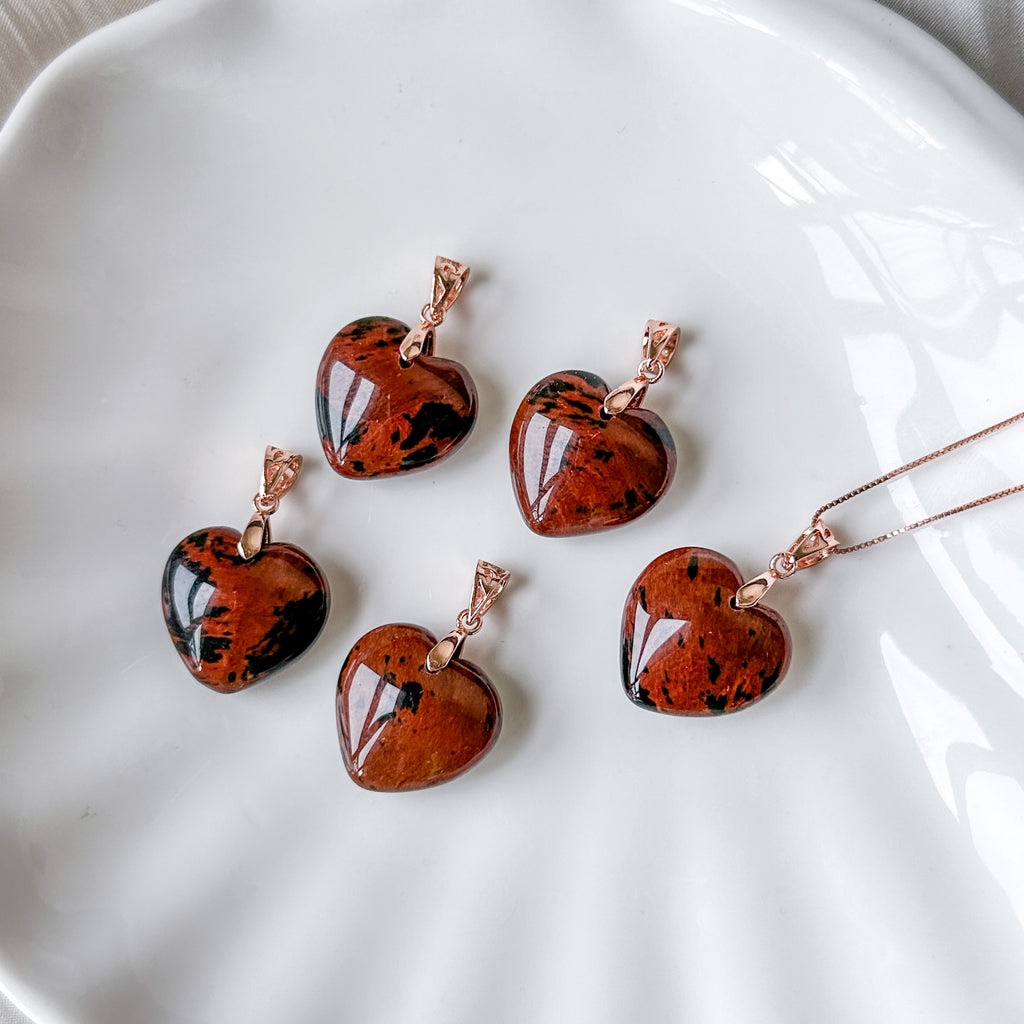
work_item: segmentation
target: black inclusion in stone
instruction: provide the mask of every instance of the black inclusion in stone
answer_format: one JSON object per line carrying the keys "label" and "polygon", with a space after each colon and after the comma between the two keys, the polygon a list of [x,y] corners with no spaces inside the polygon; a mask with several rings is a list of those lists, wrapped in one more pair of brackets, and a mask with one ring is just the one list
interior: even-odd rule
{"label": "black inclusion in stone", "polygon": [[422,685],[414,681],[408,681],[402,684],[400,695],[397,702],[398,708],[407,708],[414,714],[418,711],[423,692]]}
{"label": "black inclusion in stone", "polygon": [[766,694],[774,688],[780,677],[780,671],[781,665],[776,665],[774,671],[763,679],[761,693]]}
{"label": "black inclusion in stone", "polygon": [[438,442],[460,438],[466,434],[472,423],[448,405],[440,402],[426,402],[411,416],[406,415],[410,425],[410,433],[399,445],[400,449],[407,451],[415,448],[425,440],[428,435]]}
{"label": "black inclusion in stone", "polygon": [[203,663],[214,663],[221,660],[221,652],[230,649],[231,643],[230,638],[211,636],[207,634],[202,634],[200,641],[200,658]]}
{"label": "black inclusion in stone", "polygon": [[403,470],[416,469],[429,463],[438,456],[438,450],[436,445],[430,444],[422,447],[410,453],[402,458],[400,465]]}
{"label": "black inclusion in stone", "polygon": [[655,701],[651,698],[649,690],[637,685],[634,698],[635,703],[650,707],[657,707]]}
{"label": "black inclusion in stone", "polygon": [[593,411],[592,407],[585,402],[574,399],[566,399],[565,404],[585,414],[590,415]]}
{"label": "black inclusion in stone", "polygon": [[724,694],[719,696],[709,692],[703,695],[704,702],[709,711],[716,713],[720,713],[725,711],[727,706],[728,696]]}
{"label": "black inclusion in stone", "polygon": [[542,402],[555,399],[560,394],[577,390],[574,384],[569,381],[557,378],[553,378],[546,381],[539,387],[534,390],[532,397],[532,401],[537,402]]}
{"label": "black inclusion in stone", "polygon": [[299,599],[287,602],[282,608],[275,610],[279,616],[278,620],[266,634],[261,642],[246,658],[246,677],[253,678],[294,660],[311,645],[319,633],[326,618],[328,604],[327,595],[322,591],[318,590]]}

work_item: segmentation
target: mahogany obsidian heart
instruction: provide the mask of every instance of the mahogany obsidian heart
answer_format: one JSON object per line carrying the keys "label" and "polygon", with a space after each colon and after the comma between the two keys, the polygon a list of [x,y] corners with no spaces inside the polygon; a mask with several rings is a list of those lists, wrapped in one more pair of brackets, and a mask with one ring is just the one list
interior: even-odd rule
{"label": "mahogany obsidian heart", "polygon": [[544,536],[566,536],[599,531],[632,521],[650,509],[670,485],[676,466],[675,448],[670,432],[660,417],[646,409],[629,409],[614,418],[603,413],[603,403],[609,388],[599,376],[583,371],[565,371],[545,377],[530,390],[515,413],[510,436],[510,462],[514,487],[524,520],[533,531]]}
{"label": "mahogany obsidian heart", "polygon": [[304,551],[287,543],[269,543],[250,561],[243,560],[236,550],[240,535],[236,530],[220,527],[193,532],[173,549],[164,569],[162,599],[166,627],[183,662],[196,679],[218,692],[233,693],[252,685],[300,656],[316,639],[326,620],[330,603],[328,582],[320,569]]}
{"label": "mahogany obsidian heart", "polygon": [[501,727],[501,704],[497,693],[480,668],[457,658],[435,675],[426,671],[426,656],[437,641],[424,628],[407,624],[388,624],[372,630],[355,643],[340,672],[336,702],[339,739],[346,769],[352,779],[366,790],[401,791],[419,789],[448,781],[468,770],[493,746]]}
{"label": "mahogany obsidian heart", "polygon": [[347,325],[332,339],[322,359],[317,377],[316,410],[323,449],[330,465],[338,473],[351,478],[386,476],[422,468],[456,451],[470,434],[476,419],[477,395],[471,376],[461,364],[425,353],[410,363],[402,364],[398,348],[410,329],[402,321],[384,317],[366,317]]}
{"label": "mahogany obsidian heart", "polygon": [[634,703],[653,710],[677,715],[710,715],[739,710],[769,693],[786,673],[790,655],[790,633],[777,612],[766,608],[734,609],[729,601],[744,581],[735,565],[722,554],[703,548],[681,548],[667,552],[649,564],[638,577],[625,604],[622,627],[622,677],[627,695]]}

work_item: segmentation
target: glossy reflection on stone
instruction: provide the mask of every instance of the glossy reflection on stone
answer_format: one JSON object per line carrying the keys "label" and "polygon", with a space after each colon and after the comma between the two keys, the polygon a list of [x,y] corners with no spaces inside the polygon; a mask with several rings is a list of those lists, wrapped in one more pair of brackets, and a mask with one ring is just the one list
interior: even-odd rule
{"label": "glossy reflection on stone", "polygon": [[660,417],[645,409],[629,409],[616,417],[606,417],[602,407],[609,388],[599,376],[582,371],[564,371],[544,378],[531,389],[515,413],[510,438],[510,462],[514,488],[524,520],[533,531],[544,536],[565,536],[598,531],[630,522],[649,510],[670,485],[676,466],[675,448],[670,432]]}
{"label": "glossy reflection on stone", "polygon": [[218,692],[232,693],[252,685],[299,657],[314,641],[324,625],[329,608],[329,588],[326,578],[313,560],[301,549],[286,543],[269,543],[250,561],[243,560],[236,551],[240,534],[233,529],[217,527],[194,532],[174,548],[164,567],[162,601],[166,627],[183,662],[196,679]]}
{"label": "glossy reflection on stone", "polygon": [[622,628],[622,676],[626,693],[634,703],[653,710],[678,715],[713,715],[740,709],[768,694],[786,674],[790,655],[790,634],[780,615],[769,608],[734,609],[729,602],[743,581],[736,566],[722,554],[703,548],[681,548],[663,554],[644,569],[632,587],[624,609]]}
{"label": "glossy reflection on stone", "polygon": [[332,340],[321,361],[317,380],[316,411],[323,449],[330,465],[340,474],[353,478],[385,476],[423,468],[453,453],[465,441],[475,422],[478,401],[475,386],[467,370],[460,363],[426,354],[403,366],[398,349],[409,329],[403,322],[385,317],[367,317],[347,325]]}
{"label": "glossy reflection on stone", "polygon": [[370,631],[355,644],[342,666],[337,689],[337,719],[342,756],[349,775],[359,785],[369,790],[398,791],[421,789],[453,779],[473,766],[494,744],[501,726],[501,704],[497,693],[480,668],[458,658],[436,674],[427,673],[424,661],[437,640],[421,627],[407,624],[388,624]]}

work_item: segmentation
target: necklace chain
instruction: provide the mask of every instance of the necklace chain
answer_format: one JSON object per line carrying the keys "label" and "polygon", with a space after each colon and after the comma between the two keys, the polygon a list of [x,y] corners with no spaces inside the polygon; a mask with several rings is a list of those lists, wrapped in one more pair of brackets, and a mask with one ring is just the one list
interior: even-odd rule
{"label": "necklace chain", "polygon": [[[927,463],[991,435],[1024,419],[1024,410],[1013,416],[905,464],[880,476],[821,506],[812,518],[812,522],[818,522],[824,513],[873,488],[905,474]],[[857,552],[943,519],[1016,493],[1024,491],[1024,483],[1022,483],[965,503],[953,508],[935,514],[856,544],[835,547],[831,554],[844,554]]]}
{"label": "necklace chain", "polygon": [[997,432],[1024,419],[1024,410],[1013,416],[905,464],[880,476],[821,506],[812,517],[811,524],[789,549],[773,556],[767,571],[749,580],[739,587],[730,604],[738,609],[755,607],[778,580],[789,578],[797,571],[817,564],[831,555],[857,552],[940,520],[1024,490],[1024,482],[935,514],[856,544],[842,546],[821,519],[824,513],[865,492],[913,470],[929,462]]}

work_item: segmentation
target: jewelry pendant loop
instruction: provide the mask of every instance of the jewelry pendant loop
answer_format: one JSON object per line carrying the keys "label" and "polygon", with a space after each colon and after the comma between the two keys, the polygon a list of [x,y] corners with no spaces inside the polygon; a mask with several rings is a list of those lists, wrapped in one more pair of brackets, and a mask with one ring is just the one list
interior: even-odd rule
{"label": "jewelry pendant loop", "polygon": [[424,319],[422,323],[412,328],[401,342],[400,349],[400,363],[404,366],[409,365],[422,355],[431,355],[434,349],[435,333],[434,326]]}
{"label": "jewelry pendant loop", "polygon": [[431,355],[434,343],[434,329],[442,323],[449,309],[458,297],[468,278],[470,271],[469,266],[449,258],[437,256],[435,260],[432,296],[430,301],[421,308],[421,323],[410,330],[400,345],[400,358],[403,363],[410,363],[422,355]]}
{"label": "jewelry pendant loop", "polygon": [[238,551],[241,558],[248,561],[254,558],[271,540],[269,518],[278,509],[280,500],[295,483],[303,462],[303,456],[269,445],[266,449],[259,492],[253,498],[254,514],[243,531],[238,544]]}
{"label": "jewelry pendant loop", "polygon": [[642,348],[643,356],[634,378],[608,393],[604,400],[603,409],[607,416],[618,416],[627,409],[641,404],[649,386],[661,379],[675,352],[681,336],[680,328],[674,324],[653,319],[647,321]]}
{"label": "jewelry pendant loop", "polygon": [[768,571],[740,585],[732,601],[733,607],[741,609],[755,607],[778,580],[788,578],[798,571],[817,564],[834,553],[841,545],[830,529],[822,520],[816,519],[796,540],[786,551],[777,553],[771,560]]}
{"label": "jewelry pendant loop", "polygon": [[501,567],[481,560],[477,564],[470,604],[457,615],[455,628],[433,646],[426,658],[426,670],[431,673],[438,673],[460,654],[465,639],[479,631],[482,626],[482,618],[505,588],[510,580],[510,573]]}

